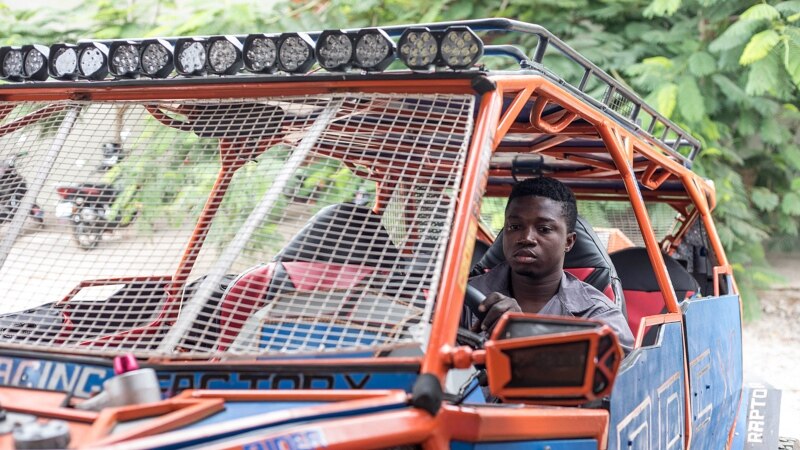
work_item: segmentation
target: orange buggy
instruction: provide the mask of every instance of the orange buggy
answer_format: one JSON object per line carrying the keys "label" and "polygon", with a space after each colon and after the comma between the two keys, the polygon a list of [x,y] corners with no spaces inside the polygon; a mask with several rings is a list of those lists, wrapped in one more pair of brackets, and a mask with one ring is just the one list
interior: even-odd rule
{"label": "orange buggy", "polygon": [[[0,48],[0,76],[13,83],[0,86],[0,153],[27,152],[17,170],[29,184],[17,210],[0,235],[1,341],[0,346],[0,447],[17,448],[482,449],[684,449],[753,448],[774,438],[775,391],[742,387],[740,298],[711,215],[715,202],[713,185],[690,171],[700,143],[542,27],[503,19],[488,20],[318,32],[102,41]],[[559,178],[579,197],[579,251],[572,251],[564,268],[602,291],[625,310],[637,344],[625,360],[612,330],[597,321],[509,313],[492,336],[476,336],[458,328],[468,277],[498,264],[494,241],[505,195],[516,180],[543,175]],[[107,186],[111,180],[120,188],[103,203],[64,193],[67,186]],[[123,231],[104,225],[132,205],[138,220]],[[35,203],[45,211],[45,228],[32,229],[28,212]],[[75,230],[92,233],[93,246],[76,246]],[[532,56],[507,43],[514,40],[537,43]],[[120,151],[110,165],[98,150],[105,146]]]}

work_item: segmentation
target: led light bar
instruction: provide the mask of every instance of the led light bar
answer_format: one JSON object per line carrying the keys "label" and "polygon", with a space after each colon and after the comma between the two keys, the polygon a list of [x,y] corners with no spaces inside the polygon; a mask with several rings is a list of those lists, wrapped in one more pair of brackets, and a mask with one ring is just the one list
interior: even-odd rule
{"label": "led light bar", "polygon": [[441,58],[446,65],[454,70],[467,69],[471,67],[480,59],[483,54],[483,44],[479,37],[470,29],[465,26],[454,26],[447,29],[441,39],[439,49]]}
{"label": "led light bar", "polygon": [[329,71],[345,71],[352,66],[354,49],[353,38],[343,31],[337,30],[326,30],[321,33],[316,43],[315,54],[318,62],[321,67]]}
{"label": "led light bar", "polygon": [[12,81],[21,81],[24,73],[24,61],[22,49],[18,47],[0,47],[0,78]]}
{"label": "led light bar", "polygon": [[44,45],[26,45],[22,47],[23,63],[23,77],[28,80],[43,81],[48,78],[48,62],[49,48]]}
{"label": "led light bar", "polygon": [[354,65],[364,70],[371,71],[383,71],[395,60],[395,45],[387,33],[380,29],[364,29],[359,31],[355,40],[355,46]]}
{"label": "led light bar", "polygon": [[176,71],[180,74],[187,76],[202,75],[206,73],[208,60],[207,51],[207,40],[202,38],[183,38],[177,40],[175,47],[175,54],[174,58]]}
{"label": "led light bar", "polygon": [[414,27],[406,29],[400,37],[398,44],[400,59],[411,69],[417,71],[426,71],[436,66],[446,66],[456,70],[468,69],[483,56],[483,43],[473,31],[465,26],[452,26],[443,31],[434,32],[426,27]]}
{"label": "led light bar", "polygon": [[102,43],[94,42],[79,43],[77,50],[78,58],[78,77],[93,80],[102,80],[108,75],[108,47]]}
{"label": "led light bar", "polygon": [[110,57],[108,67],[112,75],[118,78],[135,78],[139,76],[140,72],[140,43],[133,41],[114,41],[109,48],[109,53]]}
{"label": "led light bar", "polygon": [[315,61],[313,40],[306,33],[285,33],[280,36],[277,47],[278,61],[278,67],[283,71],[290,73],[305,73],[312,67]]}
{"label": "led light bar", "polygon": [[240,71],[243,66],[242,51],[242,44],[237,38],[230,36],[215,36],[208,39],[207,47],[208,51],[208,68],[210,72],[219,75],[232,75]]}
{"label": "led light bar", "polygon": [[141,74],[151,78],[165,78],[171,74],[175,67],[173,53],[173,46],[167,41],[163,39],[152,39],[142,41],[140,45],[140,60]]}
{"label": "led light bar", "polygon": [[49,58],[49,72],[52,77],[61,80],[73,80],[77,78],[78,74],[78,59],[77,46],[70,44],[55,44],[50,47]]}
{"label": "led light bar", "polygon": [[202,76],[208,73],[218,75],[234,75],[243,69],[253,73],[271,73],[282,71],[291,74],[307,73],[317,62],[322,69],[333,72],[344,72],[354,69],[370,72],[384,71],[398,57],[412,70],[423,71],[445,66],[455,70],[468,69],[475,65],[483,54],[483,44],[478,36],[467,26],[453,26],[443,30],[432,30],[426,27],[409,27],[401,34],[397,47],[386,31],[378,28],[369,28],[349,31],[337,30],[324,30],[315,43],[307,33],[285,33],[278,35],[250,34],[243,41],[233,36],[191,37],[177,39],[174,45],[166,39],[116,40],[108,44],[96,41],[88,41],[75,45],[62,43],[47,47],[36,45],[0,48],[0,78],[12,81],[44,81],[49,76],[59,80],[103,80],[110,74],[115,78],[135,78],[142,76],[153,78],[167,78],[174,71],[183,76]]}
{"label": "led light bar", "polygon": [[277,68],[277,57],[278,37],[261,34],[252,34],[247,36],[243,45],[243,60],[245,69],[254,73],[273,73]]}

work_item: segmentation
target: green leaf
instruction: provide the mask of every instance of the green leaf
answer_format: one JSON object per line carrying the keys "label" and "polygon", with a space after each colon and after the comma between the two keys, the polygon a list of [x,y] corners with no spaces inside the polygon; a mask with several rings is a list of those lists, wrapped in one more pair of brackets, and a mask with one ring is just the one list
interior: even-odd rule
{"label": "green leaf", "polygon": [[701,51],[701,52],[694,53],[688,58],[689,71],[693,74],[700,77],[709,75],[715,72],[717,68],[716,61],[711,55],[706,52]]}
{"label": "green leaf", "polygon": [[681,0],[653,0],[651,4],[644,10],[643,15],[649,18],[659,16],[670,16],[677,11],[681,4]]}
{"label": "green leaf", "polygon": [[748,75],[747,83],[745,89],[746,93],[750,95],[757,96],[765,94],[776,90],[779,82],[780,68],[776,65],[772,59],[766,58],[758,61],[752,64],[751,69]]}
{"label": "green leaf", "polygon": [[787,16],[795,14],[800,13],[800,0],[792,0],[781,2],[775,5],[775,9],[785,16]]}
{"label": "green leaf", "polygon": [[787,192],[784,196],[781,202],[781,211],[787,215],[796,216],[800,216],[800,195],[796,192]]}
{"label": "green leaf", "polygon": [[749,65],[766,57],[769,53],[780,41],[780,37],[776,30],[769,29],[758,33],[752,37],[746,46],[739,60],[740,64],[745,65]]}
{"label": "green leaf", "polygon": [[785,40],[784,41],[784,65],[787,71],[795,85],[800,86],[800,36],[796,37],[792,36]]}
{"label": "green leaf", "polygon": [[675,83],[668,83],[663,85],[662,85],[648,97],[647,102],[653,105],[660,113],[669,118],[673,113],[675,109],[677,101],[678,87]]}
{"label": "green leaf", "polygon": [[671,69],[674,65],[672,59],[662,56],[658,56],[656,57],[651,57],[643,59],[642,63],[649,66],[658,66],[664,69]]}
{"label": "green leaf", "polygon": [[694,78],[687,76],[680,79],[677,89],[677,107],[680,115],[690,122],[699,122],[705,115],[705,109],[703,101],[703,96]]}
{"label": "green leaf", "polygon": [[725,75],[717,74],[712,76],[713,81],[730,100],[738,104],[744,104],[748,98],[747,94],[740,86]]}
{"label": "green leaf", "polygon": [[757,209],[767,212],[772,211],[778,206],[780,200],[779,196],[768,189],[763,187],[754,187],[751,193],[752,202]]}
{"label": "green leaf", "polygon": [[765,3],[759,3],[754,5],[741,14],[740,18],[743,20],[773,20],[780,17],[780,12],[774,7]]}
{"label": "green leaf", "polygon": [[[783,149],[780,154],[787,163],[796,170],[800,172],[800,149],[794,146],[790,146]],[[800,183],[800,178],[793,180]]]}
{"label": "green leaf", "polygon": [[754,20],[739,20],[730,26],[718,37],[709,45],[709,50],[713,52],[718,52],[734,48],[745,44],[753,34],[757,30],[763,26],[763,22]]}

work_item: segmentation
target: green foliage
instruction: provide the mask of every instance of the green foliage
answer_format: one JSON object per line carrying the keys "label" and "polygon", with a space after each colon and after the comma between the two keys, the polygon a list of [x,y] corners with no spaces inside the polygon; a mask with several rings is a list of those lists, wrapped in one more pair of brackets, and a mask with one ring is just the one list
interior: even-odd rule
{"label": "green foliage", "polygon": [[758,33],[751,38],[745,47],[739,61],[743,65],[748,65],[754,62],[761,60],[768,55],[771,50],[780,42],[780,36],[774,29],[768,29]]}

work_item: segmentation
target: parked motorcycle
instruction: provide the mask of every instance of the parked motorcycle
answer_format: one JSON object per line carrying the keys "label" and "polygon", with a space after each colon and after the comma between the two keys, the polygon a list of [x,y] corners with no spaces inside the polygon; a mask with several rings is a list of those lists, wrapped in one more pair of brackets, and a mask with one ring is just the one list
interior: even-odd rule
{"label": "parked motorcycle", "polygon": [[[88,250],[96,247],[102,239],[103,235],[117,229],[129,226],[135,219],[138,214],[138,209],[134,201],[135,189],[120,189],[112,183],[81,183],[56,187],[57,193],[62,199],[57,206],[55,213],[56,217],[70,219],[74,239],[81,248]],[[123,158],[120,144],[104,144],[103,149],[103,160],[98,170],[103,171],[109,170]]]}
{"label": "parked motorcycle", "polygon": [[[27,185],[24,179],[16,169],[16,160],[19,156],[23,156],[25,152],[21,152],[14,155],[0,164],[0,223],[4,223],[12,220],[23,198],[27,191]],[[44,212],[38,205],[34,204],[31,209],[30,215],[37,224],[42,225],[44,221]]]}
{"label": "parked motorcycle", "polygon": [[[56,216],[60,218],[70,218],[74,239],[81,248],[88,250],[96,247],[102,239],[104,234],[128,226],[133,223],[138,213],[138,208],[132,205],[132,195],[128,195],[111,184],[101,183],[84,183],[68,186],[61,186],[56,189],[62,200],[56,207]],[[125,199],[121,194],[130,198]]]}

